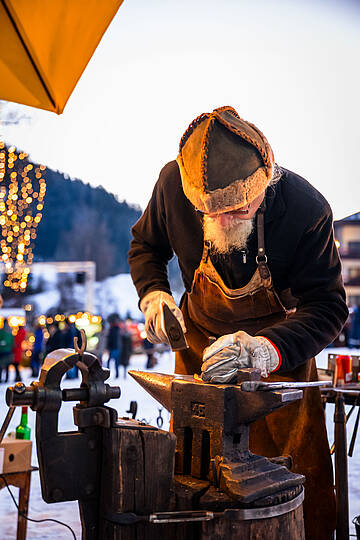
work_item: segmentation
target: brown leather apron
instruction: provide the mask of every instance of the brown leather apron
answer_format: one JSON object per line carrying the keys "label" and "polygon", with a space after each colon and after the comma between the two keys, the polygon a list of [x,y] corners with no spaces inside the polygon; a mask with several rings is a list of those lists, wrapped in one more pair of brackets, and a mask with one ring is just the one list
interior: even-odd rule
{"label": "brown leather apron", "polygon": [[[228,289],[212,263],[209,254],[211,246],[205,241],[201,262],[194,275],[191,292],[184,295],[181,307],[187,329],[187,338],[189,349],[176,353],[175,373],[188,374],[200,373],[203,350],[208,345],[210,336],[219,337],[242,329],[252,335],[292,315],[285,308],[273,286],[271,275],[267,263],[264,244],[264,209],[262,206],[257,215],[258,250],[257,261],[257,270],[247,285],[238,289]],[[334,496],[332,466],[320,394],[319,389],[306,389],[302,400],[287,406],[252,424],[250,432],[250,448],[252,452],[269,457],[284,455],[291,455],[293,459],[293,471],[306,475],[304,510],[306,536],[307,540],[328,540],[332,538],[335,527],[335,500]],[[317,379],[315,360],[311,359],[290,372],[273,373],[267,380],[306,381]]]}

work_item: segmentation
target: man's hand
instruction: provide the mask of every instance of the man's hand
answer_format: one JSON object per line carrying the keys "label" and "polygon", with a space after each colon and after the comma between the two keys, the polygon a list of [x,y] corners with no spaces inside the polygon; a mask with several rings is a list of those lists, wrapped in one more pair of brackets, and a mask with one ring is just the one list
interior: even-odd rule
{"label": "man's hand", "polygon": [[228,383],[236,379],[237,369],[245,367],[252,367],[260,369],[262,377],[267,377],[271,372],[277,369],[280,363],[280,359],[277,351],[273,344],[267,339],[261,336],[253,337],[242,330],[233,334],[224,335],[218,339],[211,345],[204,350],[203,359],[203,364],[201,368],[202,374],[202,379],[207,382],[220,383]]}
{"label": "man's hand", "polygon": [[163,291],[152,291],[143,298],[140,303],[140,308],[145,316],[145,330],[149,341],[154,344],[159,343],[169,343],[168,338],[165,331],[162,305],[166,304],[176,317],[180,324],[184,333],[186,332],[186,328],[181,310],[177,306],[172,296]]}

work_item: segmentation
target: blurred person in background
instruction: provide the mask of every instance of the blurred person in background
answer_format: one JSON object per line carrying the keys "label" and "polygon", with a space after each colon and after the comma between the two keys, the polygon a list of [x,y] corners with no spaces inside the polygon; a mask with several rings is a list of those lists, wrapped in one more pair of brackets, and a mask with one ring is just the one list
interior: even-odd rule
{"label": "blurred person in background", "polygon": [[[8,382],[8,368],[9,364],[13,363],[13,355],[14,337],[13,335],[7,319],[4,319],[4,323],[3,328],[0,329],[0,383],[3,382]],[[4,381],[2,379],[2,372],[4,372]]]}
{"label": "blurred person in background", "polygon": [[68,318],[67,317],[65,327],[63,331],[64,347],[67,348],[74,348],[74,339],[76,336],[78,345],[81,349],[82,341],[81,334],[80,330],[76,327],[75,323],[73,322]]}
{"label": "blurred person in background", "polygon": [[55,320],[48,328],[49,336],[46,343],[45,348],[46,355],[55,350],[65,347],[64,332],[59,328],[59,323]]}
{"label": "blurred person in background", "polygon": [[119,374],[120,357],[122,353],[123,347],[123,339],[122,332],[120,326],[121,320],[118,314],[112,314],[108,319],[110,326],[107,337],[106,347],[109,352],[109,356],[107,364],[108,369],[110,369],[110,364],[111,360],[114,360],[115,368],[115,377],[118,378]]}
{"label": "blurred person in background", "polygon": [[155,348],[154,344],[150,342],[146,337],[143,341],[143,347],[145,352],[147,356],[147,362],[145,367],[146,369],[150,369],[154,367],[157,363],[156,357],[154,356]]}
{"label": "blurred person in background", "polygon": [[96,335],[97,339],[98,339],[94,353],[99,360],[102,365],[102,362],[103,356],[107,348],[107,334],[106,330],[105,321],[102,321],[101,325],[101,329]]}
{"label": "blurred person in background", "polygon": [[22,380],[20,375],[19,368],[22,359],[23,349],[23,343],[26,337],[26,330],[24,326],[19,326],[16,334],[14,339],[13,352],[13,360],[12,365],[14,366],[16,373],[15,382],[18,382]]}
{"label": "blurred person in background", "polygon": [[[63,335],[64,345],[62,345],[66,348],[74,349],[74,338],[77,338],[77,344],[79,348],[81,348],[82,342],[81,334],[80,330],[76,327],[75,323],[68,318],[67,317],[65,327],[63,331]],[[66,378],[69,379],[78,378],[78,368],[75,364],[75,366],[69,370],[66,374]]]}
{"label": "blurred person in background", "polygon": [[31,359],[31,364],[30,364],[32,371],[31,377],[37,378],[39,374],[40,366],[42,358],[42,354],[44,342],[44,338],[42,326],[38,324],[35,330],[34,337],[35,339]]}
{"label": "blurred person in background", "polygon": [[124,368],[124,378],[126,378],[127,370],[132,352],[133,348],[132,345],[132,341],[130,327],[131,320],[129,318],[124,322],[120,326],[121,330],[122,344],[122,349],[120,357],[120,363]]}

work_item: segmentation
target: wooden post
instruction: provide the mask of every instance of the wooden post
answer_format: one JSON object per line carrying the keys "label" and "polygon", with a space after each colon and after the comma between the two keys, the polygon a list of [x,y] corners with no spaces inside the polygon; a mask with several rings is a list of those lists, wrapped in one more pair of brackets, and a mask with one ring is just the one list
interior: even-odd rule
{"label": "wooden post", "polygon": [[25,516],[27,516],[28,512],[29,498],[30,492],[31,474],[31,470],[23,472],[23,482],[19,490],[19,510],[18,517],[17,536],[17,540],[26,540],[27,525],[27,521]]}
{"label": "wooden post", "polygon": [[156,525],[145,522],[141,522],[130,525],[123,525],[115,522],[125,514],[133,513],[137,516],[145,516],[157,511],[165,511],[169,509],[173,478],[176,437],[172,434],[158,429],[123,429],[115,426],[104,430],[103,449],[103,462],[101,486],[100,538],[106,540],[134,540],[139,538],[159,540],[162,536],[163,529],[167,525]]}

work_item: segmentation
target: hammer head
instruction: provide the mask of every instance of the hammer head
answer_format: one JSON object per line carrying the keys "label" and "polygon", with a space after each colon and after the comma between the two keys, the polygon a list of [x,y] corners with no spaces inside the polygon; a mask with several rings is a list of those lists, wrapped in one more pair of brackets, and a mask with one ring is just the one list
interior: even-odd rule
{"label": "hammer head", "polygon": [[165,331],[167,336],[172,350],[174,352],[188,348],[188,346],[184,333],[180,324],[178,320],[167,305],[165,302],[162,307],[163,313],[162,312]]}

